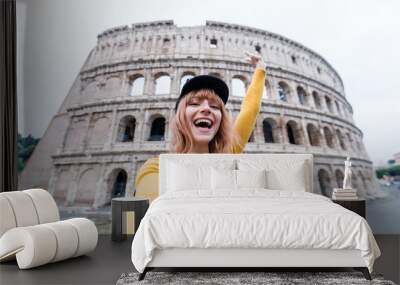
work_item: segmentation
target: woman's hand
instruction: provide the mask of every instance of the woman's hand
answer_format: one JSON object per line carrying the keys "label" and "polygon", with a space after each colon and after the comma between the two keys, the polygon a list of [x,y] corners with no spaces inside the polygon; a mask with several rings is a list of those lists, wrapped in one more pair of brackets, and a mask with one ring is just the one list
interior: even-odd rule
{"label": "woman's hand", "polygon": [[252,66],[256,68],[260,68],[265,69],[266,67],[266,65],[262,58],[259,54],[255,54],[245,51],[244,53],[246,56],[246,61],[252,65]]}

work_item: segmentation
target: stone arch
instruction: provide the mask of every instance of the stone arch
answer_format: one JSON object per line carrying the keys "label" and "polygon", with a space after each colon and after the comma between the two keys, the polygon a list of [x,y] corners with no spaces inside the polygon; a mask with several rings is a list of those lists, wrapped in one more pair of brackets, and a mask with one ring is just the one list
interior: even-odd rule
{"label": "stone arch", "polygon": [[135,75],[131,77],[130,82],[130,91],[129,95],[132,96],[136,96],[143,95],[144,93],[144,91],[145,79],[143,75],[139,74],[140,75]]}
{"label": "stone arch", "polygon": [[327,197],[331,197],[332,196],[332,192],[331,179],[328,171],[324,169],[319,169],[318,174],[318,179],[321,192],[321,194]]}
{"label": "stone arch", "polygon": [[338,187],[338,188],[342,188],[343,186],[343,182],[344,176],[343,172],[339,169],[338,169],[335,171],[336,183]]}
{"label": "stone arch", "polygon": [[278,98],[282,101],[287,102],[289,101],[290,93],[290,88],[288,84],[282,81],[281,80],[278,84],[277,90],[278,94]]}
{"label": "stone arch", "polygon": [[354,149],[353,140],[351,135],[348,131],[346,134],[348,143],[349,143],[349,148],[350,148]]}
{"label": "stone arch", "polygon": [[307,132],[310,143],[313,146],[319,146],[321,145],[320,140],[320,133],[316,126],[311,123],[310,123],[308,124],[307,125]]}
{"label": "stone arch", "polygon": [[88,168],[81,173],[80,178],[78,183],[78,187],[75,199],[75,204],[79,204],[92,205],[94,201],[95,194],[97,181],[98,181],[98,176],[96,171],[92,168]]}
{"label": "stone arch", "polygon": [[338,114],[342,114],[341,108],[340,107],[340,103],[339,105],[338,101],[335,100],[335,104],[336,108]]}
{"label": "stone arch", "polygon": [[301,105],[308,105],[308,101],[307,94],[303,87],[299,86],[298,86],[296,90],[297,91],[298,99]]}
{"label": "stone arch", "polygon": [[160,116],[159,116],[152,119],[150,133],[148,141],[164,141],[165,137],[165,127],[166,121],[164,117]]}
{"label": "stone arch", "polygon": [[246,82],[244,78],[240,76],[234,76],[231,81],[232,93],[233,96],[237,96],[244,97],[246,94]]}
{"label": "stone arch", "polygon": [[192,72],[183,72],[180,81],[180,92],[182,89],[184,84],[189,80],[195,76],[196,75]]}
{"label": "stone arch", "polygon": [[339,143],[339,144],[342,149],[342,150],[346,150],[346,146],[344,142],[344,137],[340,130],[338,129],[336,129],[336,133]]}
{"label": "stone arch", "polygon": [[125,115],[120,121],[118,126],[117,137],[117,142],[132,142],[134,141],[134,137],[136,125],[136,118],[131,115]]}
{"label": "stone arch", "polygon": [[83,143],[84,138],[86,133],[86,129],[85,127],[87,120],[86,122],[87,117],[80,116],[78,117],[73,117],[71,121],[71,125],[68,131],[67,138],[66,136],[65,148],[69,150],[75,150],[80,149]]}
{"label": "stone arch", "polygon": [[99,117],[94,123],[91,129],[90,128],[89,145],[92,147],[103,147],[104,144],[106,140],[107,135],[110,129],[110,120],[106,117]]}
{"label": "stone arch", "polygon": [[329,112],[333,113],[333,109],[332,100],[329,96],[326,95],[325,98],[326,105]]}
{"label": "stone arch", "polygon": [[322,109],[321,99],[320,98],[319,94],[315,91],[313,91],[312,94],[313,99],[315,107],[318,109]]}
{"label": "stone arch", "polygon": [[155,75],[155,86],[154,91],[155,89],[155,95],[166,95],[170,94],[171,80],[169,74],[165,73],[160,73]]}
{"label": "stone arch", "polygon": [[69,186],[72,180],[72,173],[68,170],[62,170],[59,174],[56,183],[55,190],[53,196],[57,203],[61,204],[65,203],[68,196],[68,194]]}
{"label": "stone arch", "polygon": [[263,121],[263,126],[264,142],[267,143],[279,143],[279,137],[277,125],[276,121],[271,118],[265,118]]}
{"label": "stone arch", "polygon": [[288,142],[291,144],[301,145],[303,141],[302,134],[300,127],[299,128],[298,123],[292,120],[291,120],[287,122],[286,127],[286,131],[288,139]]}
{"label": "stone arch", "polygon": [[266,79],[265,81],[265,85],[264,86],[262,98],[268,99],[266,98],[271,98],[272,93],[271,89],[271,85],[269,81]]}
{"label": "stone arch", "polygon": [[333,148],[334,148],[334,139],[333,135],[331,131],[328,127],[324,127],[323,130],[326,142],[328,146],[328,147]]}
{"label": "stone arch", "polygon": [[119,167],[115,168],[113,168],[106,177],[105,183],[106,187],[106,192],[105,205],[110,205],[111,203],[112,198],[123,197],[125,196],[128,177],[127,171],[123,168]]}

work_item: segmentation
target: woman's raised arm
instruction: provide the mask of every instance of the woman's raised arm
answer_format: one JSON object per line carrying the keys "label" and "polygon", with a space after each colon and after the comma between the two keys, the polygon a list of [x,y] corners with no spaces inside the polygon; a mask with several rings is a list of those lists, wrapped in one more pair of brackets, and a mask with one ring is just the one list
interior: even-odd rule
{"label": "woman's raised arm", "polygon": [[255,126],[257,116],[260,111],[261,105],[261,100],[265,83],[266,72],[265,70],[266,66],[261,56],[259,55],[253,54],[246,52],[246,61],[252,64],[255,68],[255,69],[250,86],[248,87],[246,95],[242,103],[240,112],[238,116],[235,121],[234,128],[238,134],[240,138],[240,143],[233,148],[233,153],[241,153],[248,141]]}

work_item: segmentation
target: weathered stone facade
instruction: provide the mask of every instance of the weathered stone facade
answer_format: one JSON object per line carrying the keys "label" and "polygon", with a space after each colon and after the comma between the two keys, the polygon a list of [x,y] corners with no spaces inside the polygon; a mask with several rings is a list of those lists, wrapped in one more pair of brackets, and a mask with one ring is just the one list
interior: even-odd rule
{"label": "weathered stone facade", "polygon": [[362,141],[363,133],[354,125],[352,108],[345,96],[341,78],[329,63],[318,54],[298,43],[273,33],[243,26],[207,21],[206,26],[178,27],[170,20],[137,24],[109,29],[98,36],[98,43],[89,55],[59,111],[53,119],[22,175],[20,181],[21,188],[40,186],[48,189],[62,205],[85,205],[97,207],[109,203],[112,196],[123,193],[126,184],[125,194],[133,195],[136,170],[149,158],[169,149],[169,123],[181,86],[191,75],[210,74],[218,76],[227,82],[231,93],[227,108],[234,119],[239,112],[244,93],[251,79],[253,68],[243,60],[243,51],[258,51],[267,63],[267,76],[261,109],[254,132],[245,149],[247,153],[313,153],[315,158],[314,175],[314,192],[330,196],[333,187],[339,187],[343,176],[343,162],[347,155],[351,157],[354,167],[353,181],[361,196],[373,197],[379,194],[372,167]]}

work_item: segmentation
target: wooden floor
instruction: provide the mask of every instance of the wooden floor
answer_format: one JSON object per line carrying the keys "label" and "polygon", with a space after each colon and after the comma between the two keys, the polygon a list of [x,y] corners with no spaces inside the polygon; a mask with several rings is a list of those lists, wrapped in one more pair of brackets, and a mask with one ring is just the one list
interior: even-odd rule
{"label": "wooden floor", "polygon": [[[87,256],[83,256],[27,270],[19,270],[15,261],[0,264],[0,285],[17,284],[115,284],[122,273],[135,271],[130,258],[131,239],[120,243],[112,242],[109,235],[100,235],[98,245],[95,251]],[[374,272],[380,273],[384,274],[385,278],[393,281],[398,284],[400,280],[400,235],[376,235],[375,237],[383,254],[376,262],[374,268]]]}

